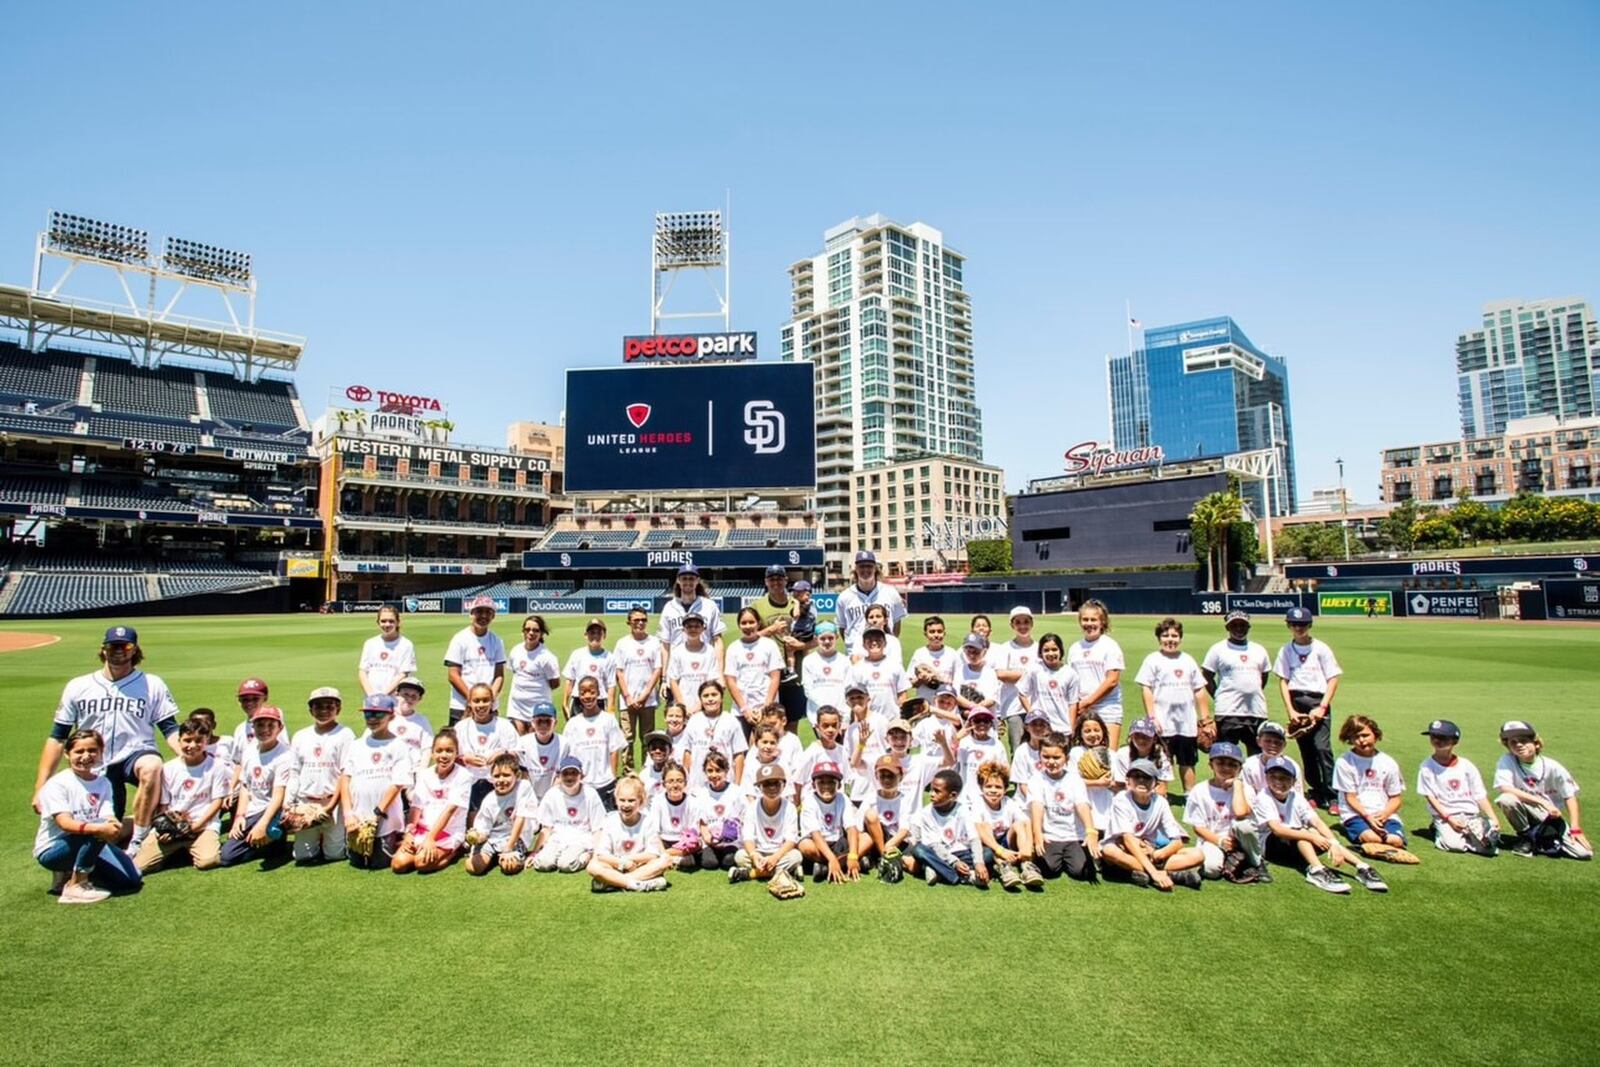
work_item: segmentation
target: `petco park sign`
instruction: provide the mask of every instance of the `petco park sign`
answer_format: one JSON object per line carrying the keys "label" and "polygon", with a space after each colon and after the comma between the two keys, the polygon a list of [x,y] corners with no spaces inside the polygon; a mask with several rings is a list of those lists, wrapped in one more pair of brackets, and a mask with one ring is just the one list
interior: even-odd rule
{"label": "petco park sign", "polygon": [[1094,441],[1083,441],[1067,449],[1064,455],[1066,474],[1097,476],[1105,472],[1143,467],[1160,466],[1164,461],[1164,450],[1159,446],[1150,446],[1121,451],[1115,451]]}
{"label": "petco park sign", "polygon": [[630,363],[639,360],[668,360],[678,362],[730,361],[755,359],[757,357],[756,334],[751,332],[696,335],[629,336],[624,338],[623,347],[624,363]]}
{"label": "petco park sign", "polygon": [[379,411],[412,414],[424,412],[441,412],[445,409],[439,399],[428,396],[372,389],[365,385],[357,384],[346,387],[343,392],[346,400],[356,404],[376,406]]}

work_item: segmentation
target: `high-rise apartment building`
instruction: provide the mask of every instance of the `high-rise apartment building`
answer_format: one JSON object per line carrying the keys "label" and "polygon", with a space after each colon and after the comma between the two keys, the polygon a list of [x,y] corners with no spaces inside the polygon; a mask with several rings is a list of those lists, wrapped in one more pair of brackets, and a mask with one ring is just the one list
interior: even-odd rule
{"label": "high-rise apartment building", "polygon": [[806,360],[816,364],[818,491],[816,496],[830,572],[842,573],[842,563],[855,548],[876,548],[869,544],[856,545],[852,477],[856,471],[926,456],[945,456],[982,463],[982,422],[976,399],[970,303],[963,282],[965,257],[946,246],[939,230],[919,222],[904,226],[877,214],[848,220],[826,231],[823,252],[791,265],[792,317],[782,328],[781,355],[785,361]]}
{"label": "high-rise apartment building", "polygon": [[[1108,360],[1113,448],[1122,451],[1159,446],[1168,462],[1269,449],[1278,451],[1278,472],[1271,490],[1271,514],[1292,514],[1296,497],[1292,426],[1285,362],[1258,349],[1231,318],[1225,316],[1145,330],[1143,348]],[[1245,480],[1241,490],[1258,516],[1267,512],[1264,483]]]}
{"label": "high-rise apartment building", "polygon": [[1600,414],[1596,401],[1600,391],[1600,334],[1593,307],[1579,297],[1526,302],[1518,300],[1486,303],[1483,308],[1482,327],[1459,336],[1456,349],[1460,414],[1463,438],[1489,437],[1504,432],[1510,420],[1540,415],[1586,419]]}

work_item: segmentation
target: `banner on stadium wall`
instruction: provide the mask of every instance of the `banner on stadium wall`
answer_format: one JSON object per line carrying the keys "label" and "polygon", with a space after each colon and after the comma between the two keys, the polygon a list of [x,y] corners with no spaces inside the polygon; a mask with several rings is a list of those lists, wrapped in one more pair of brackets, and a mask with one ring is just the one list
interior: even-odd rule
{"label": "banner on stadium wall", "polygon": [[104,519],[129,522],[134,521],[175,525],[192,525],[196,524],[308,529],[321,528],[321,519],[314,517],[287,517],[256,513],[178,511],[123,508],[69,506],[62,504],[32,504],[15,501],[0,501],[0,514],[88,519]]}
{"label": "banner on stadium wall", "polygon": [[1281,616],[1293,607],[1304,607],[1316,614],[1318,605],[1314,597],[1306,594],[1258,594],[1205,593],[1194,595],[1194,612],[1201,615],[1222,616],[1233,610],[1243,610],[1253,615],[1272,616]]}
{"label": "banner on stadium wall", "polygon": [[567,371],[565,488],[569,492],[771,488],[807,488],[815,486],[815,400],[811,362],[577,369]]}
{"label": "banner on stadium wall", "polygon": [[345,456],[384,457],[407,461],[414,467],[425,467],[433,463],[465,466],[541,472],[550,470],[549,460],[517,453],[470,449],[451,446],[409,443],[339,435],[333,439],[338,452]]}
{"label": "banner on stadium wall", "polygon": [[1393,596],[1391,590],[1376,591],[1318,592],[1317,609],[1321,615],[1364,616],[1369,614],[1387,616],[1393,614]]}
{"label": "banner on stadium wall", "polygon": [[1588,573],[1600,573],[1600,555],[1576,556],[1476,557],[1457,559],[1421,559],[1356,562],[1292,564],[1284,567],[1285,576],[1290,580],[1315,579],[1415,578],[1526,574],[1544,574],[1580,577]]}
{"label": "banner on stadium wall", "polygon": [[499,563],[491,564],[487,563],[475,564],[434,564],[413,562],[410,566],[412,573],[421,574],[454,575],[486,575],[499,569]]}
{"label": "banner on stadium wall", "polygon": [[632,569],[673,568],[692,563],[700,567],[763,567],[774,564],[789,566],[821,566],[824,561],[822,548],[780,549],[747,549],[722,549],[602,550],[531,550],[523,553],[522,568],[528,570],[545,570],[599,567]]}
{"label": "banner on stadium wall", "polygon": [[1479,618],[1482,613],[1482,602],[1485,597],[1493,598],[1496,594],[1479,591],[1461,592],[1418,591],[1402,593],[1396,603],[1408,617],[1436,617]]}
{"label": "banner on stadium wall", "polygon": [[404,597],[403,605],[406,612],[411,613],[438,613],[444,611],[444,603],[442,599],[436,597],[432,598],[416,597]]}
{"label": "banner on stadium wall", "polygon": [[1586,579],[1582,580],[1552,580],[1543,583],[1547,619],[1600,620],[1600,580]]}
{"label": "banner on stadium wall", "polygon": [[649,613],[654,611],[655,598],[651,596],[640,597],[603,597],[602,614],[625,614],[636,608],[642,608]]}
{"label": "banner on stadium wall", "polygon": [[529,614],[584,614],[586,605],[583,598],[527,598],[525,611]]}
{"label": "banner on stadium wall", "polygon": [[[511,609],[511,600],[507,597],[491,597],[497,614],[507,614]],[[467,606],[476,597],[467,597],[463,598],[461,610],[463,614],[470,614],[470,610]]]}
{"label": "banner on stadium wall", "polygon": [[290,558],[285,561],[285,576],[292,579],[297,578],[309,578],[313,579],[322,577],[322,561],[318,559]]}
{"label": "banner on stadium wall", "polygon": [[339,571],[346,574],[357,573],[404,573],[407,565],[402,561],[389,562],[385,561],[365,561],[337,564]]}
{"label": "banner on stadium wall", "polygon": [[836,614],[837,593],[823,593],[819,592],[813,594],[811,603],[813,612],[819,616]]}

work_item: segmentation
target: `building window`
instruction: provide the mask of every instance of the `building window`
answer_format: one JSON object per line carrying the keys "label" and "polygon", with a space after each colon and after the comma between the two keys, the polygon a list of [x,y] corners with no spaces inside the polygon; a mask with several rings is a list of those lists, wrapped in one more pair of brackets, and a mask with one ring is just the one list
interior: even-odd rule
{"label": "building window", "polygon": [[1029,542],[1070,539],[1071,534],[1069,526],[1061,526],[1059,527],[1046,527],[1022,531],[1022,541]]}

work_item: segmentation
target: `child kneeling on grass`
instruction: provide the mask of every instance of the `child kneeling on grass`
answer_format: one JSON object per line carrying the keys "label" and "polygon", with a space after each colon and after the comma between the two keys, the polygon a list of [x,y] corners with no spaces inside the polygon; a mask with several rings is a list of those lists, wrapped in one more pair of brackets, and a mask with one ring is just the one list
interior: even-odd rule
{"label": "child kneeling on grass", "polygon": [[[61,904],[95,904],[107,898],[113,892],[133,892],[141,887],[143,881],[131,858],[116,844],[123,827],[112,812],[110,783],[96,770],[104,751],[104,742],[97,730],[75,730],[64,745],[69,768],[50,777],[39,794],[40,820],[33,853],[38,862],[57,876],[51,891],[59,894]],[[95,888],[90,879],[99,880],[107,889]]]}
{"label": "child kneeling on grass", "polygon": [[1449,720],[1433,720],[1422,733],[1428,737],[1434,754],[1423,762],[1418,772],[1417,791],[1429,805],[1436,848],[1444,851],[1473,853],[1493,858],[1499,850],[1499,820],[1488,799],[1484,783],[1478,770],[1471,761],[1454,753],[1461,734],[1458,726]]}
{"label": "child kneeling on grass", "polygon": [[283,810],[288,784],[294,773],[294,757],[287,744],[282,742],[283,718],[281,710],[274,706],[257,706],[249,722],[256,742],[245,746],[240,764],[237,800],[228,837],[220,849],[220,866],[227,867],[264,857],[269,850],[285,843],[280,814]]}
{"label": "child kneeling on grass", "polygon": [[[1095,860],[1101,857],[1100,840],[1086,786],[1081,777],[1069,773],[1067,767],[1067,741],[1061,734],[1051,734],[1040,747],[1040,772],[1030,789],[1030,840],[1037,865],[1045,878],[1057,878],[1063,873],[1076,880],[1095,881]],[[1090,713],[1085,719],[1099,727],[1099,720]]]}
{"label": "child kneeling on grass", "polygon": [[617,781],[614,793],[616,810],[608,814],[602,828],[594,834],[591,860],[587,866],[594,891],[624,890],[635,892],[651,892],[665,890],[670,886],[662,875],[673,866],[673,859],[667,855],[658,834],[644,815],[647,789],[641,778],[630,774]]}
{"label": "child kneeling on grass", "polygon": [[729,873],[729,883],[736,883],[753,879],[768,881],[770,894],[779,899],[790,899],[804,896],[804,888],[791,874],[801,866],[801,854],[798,848],[798,821],[795,807],[789,796],[786,774],[781,764],[774,762],[762,766],[757,773],[758,796],[748,802],[742,821],[742,842]]}
{"label": "child kneeling on grass", "polygon": [[585,870],[591,859],[594,835],[604,824],[607,813],[598,792],[583,782],[583,764],[576,756],[565,756],[558,770],[557,785],[544,795],[537,810],[537,820],[541,828],[536,850],[529,862],[535,871],[573,873]]}
{"label": "child kneeling on grass", "polygon": [[1567,856],[1581,860],[1593,859],[1593,848],[1581,829],[1577,783],[1563,765],[1543,754],[1543,741],[1527,721],[1515,720],[1503,724],[1500,737],[1508,752],[1498,760],[1495,772],[1496,804],[1520,837],[1513,850],[1519,855]]}
{"label": "child kneeling on grass", "polygon": [[[977,843],[995,857],[996,874],[1007,891],[1019,891],[1024,885],[1031,890],[1043,890],[1043,877],[1032,860],[1029,818],[1025,796],[1006,797],[1007,769],[998,762],[990,761],[980,766],[977,773],[980,791],[967,797],[965,804]],[[1031,735],[1038,729],[1031,711],[1025,720],[1025,727]],[[1030,777],[1038,778],[1036,769]]]}
{"label": "child kneeling on grass", "polygon": [[520,761],[518,753],[504,752],[494,757],[490,767],[491,792],[480,804],[472,828],[464,838],[469,849],[464,865],[471,875],[483,875],[497,867],[506,875],[519,875],[525,868],[529,844],[537,828],[537,799],[530,781],[519,777]]}
{"label": "child kneeling on grass", "polygon": [[1207,755],[1213,776],[1190,791],[1185,808],[1185,819],[1195,831],[1203,857],[1201,872],[1206,879],[1223,879],[1239,884],[1271,881],[1262,862],[1261,832],[1254,819],[1251,794],[1240,772],[1244,755],[1238,745],[1220,740],[1212,745]]}
{"label": "child kneeling on grass", "polygon": [[1108,822],[1107,842],[1102,849],[1102,860],[1107,876],[1169,893],[1176,884],[1199,890],[1202,885],[1200,867],[1204,858],[1201,848],[1183,846],[1187,836],[1171,811],[1166,798],[1156,792],[1159,769],[1153,760],[1138,758],[1129,763],[1125,780],[1128,787],[1114,798]]}
{"label": "child kneeling on grass", "polygon": [[163,774],[163,799],[151,829],[133,859],[141,874],[152,874],[171,859],[187,856],[196,870],[214,869],[220,862],[220,814],[229,794],[230,770],[206,751],[210,727],[202,720],[191,716],[178,727],[179,756],[165,763]]}
{"label": "child kneeling on grass", "polygon": [[927,884],[971,885],[984,890],[989,888],[990,868],[995,862],[994,853],[984,849],[976,840],[968,811],[960,803],[962,776],[954,770],[944,769],[934,774],[929,786],[930,802],[917,813],[911,824],[912,855],[922,867]]}
{"label": "child kneeling on grass", "polygon": [[[1296,772],[1292,761],[1277,756],[1265,765],[1266,788],[1257,794],[1254,803],[1255,821],[1270,833],[1265,842],[1266,858],[1277,864],[1305,868],[1306,882],[1329,893],[1348,894],[1349,888],[1334,869],[1345,864],[1352,865],[1359,883],[1373,892],[1386,892],[1388,888],[1376,871],[1339,843],[1316,816],[1303,795],[1295,791]],[[1327,854],[1329,866],[1324,866],[1320,859],[1323,853]]]}

